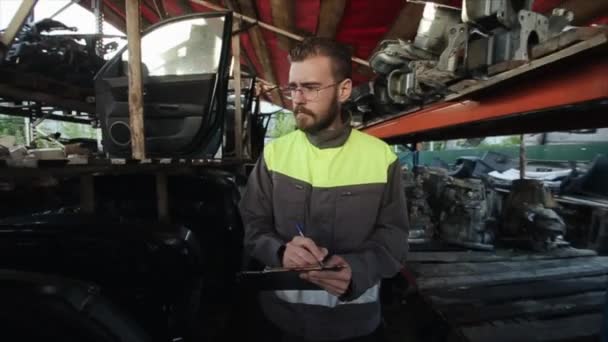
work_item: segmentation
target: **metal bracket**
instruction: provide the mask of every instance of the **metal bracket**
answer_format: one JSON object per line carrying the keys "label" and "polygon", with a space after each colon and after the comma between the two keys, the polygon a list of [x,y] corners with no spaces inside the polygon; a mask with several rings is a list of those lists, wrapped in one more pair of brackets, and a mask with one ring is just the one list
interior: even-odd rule
{"label": "metal bracket", "polygon": [[516,51],[513,60],[530,60],[530,50],[532,46],[547,40],[549,36],[549,21],[547,17],[531,11],[521,10],[518,15],[518,18],[521,26],[519,34],[519,47]]}

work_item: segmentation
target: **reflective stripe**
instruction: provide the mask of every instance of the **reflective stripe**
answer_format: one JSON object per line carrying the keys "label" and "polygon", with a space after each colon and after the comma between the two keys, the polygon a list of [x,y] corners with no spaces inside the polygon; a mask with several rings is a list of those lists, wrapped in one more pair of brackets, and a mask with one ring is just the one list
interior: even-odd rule
{"label": "reflective stripe", "polygon": [[316,305],[330,307],[336,307],[337,305],[354,304],[360,304],[376,302],[379,297],[379,284],[377,284],[367,290],[359,297],[351,301],[340,301],[337,296],[332,295],[326,291],[316,290],[286,290],[274,291],[275,295],[282,300],[290,303]]}

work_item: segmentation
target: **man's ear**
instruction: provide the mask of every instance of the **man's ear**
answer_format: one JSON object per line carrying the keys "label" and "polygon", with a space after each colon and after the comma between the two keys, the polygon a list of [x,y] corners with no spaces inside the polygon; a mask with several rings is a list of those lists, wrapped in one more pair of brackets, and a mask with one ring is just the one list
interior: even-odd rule
{"label": "man's ear", "polygon": [[348,78],[344,80],[338,85],[338,99],[340,103],[344,103],[345,102],[349,99],[352,92],[352,79]]}

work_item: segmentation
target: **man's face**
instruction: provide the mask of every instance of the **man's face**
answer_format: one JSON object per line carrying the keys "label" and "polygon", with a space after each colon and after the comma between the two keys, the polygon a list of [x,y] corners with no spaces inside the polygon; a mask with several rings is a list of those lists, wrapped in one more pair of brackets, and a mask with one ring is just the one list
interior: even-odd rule
{"label": "man's face", "polygon": [[[328,129],[335,129],[342,126],[340,114],[340,104],[350,96],[351,84],[350,80],[343,81],[334,79],[331,58],[324,56],[313,56],[299,62],[292,62],[289,74],[289,87],[298,87],[298,91],[292,93],[292,101],[295,119],[299,129],[308,133],[316,133]],[[320,89],[317,94],[316,89]]]}

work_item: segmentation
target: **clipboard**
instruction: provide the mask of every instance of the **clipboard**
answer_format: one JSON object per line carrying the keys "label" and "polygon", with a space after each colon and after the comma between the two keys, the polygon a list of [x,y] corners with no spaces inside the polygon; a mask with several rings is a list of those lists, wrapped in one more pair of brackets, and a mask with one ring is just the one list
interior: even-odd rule
{"label": "clipboard", "polygon": [[311,271],[338,271],[346,266],[341,266],[322,267],[315,265],[315,266],[296,268],[268,268],[257,271],[244,271],[237,274],[237,281],[243,286],[245,286],[249,289],[254,289],[259,291],[270,290],[323,290],[318,286],[310,282],[300,278],[300,273]]}

